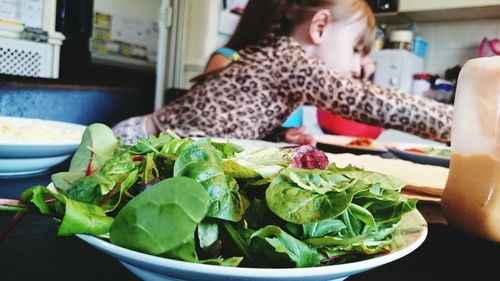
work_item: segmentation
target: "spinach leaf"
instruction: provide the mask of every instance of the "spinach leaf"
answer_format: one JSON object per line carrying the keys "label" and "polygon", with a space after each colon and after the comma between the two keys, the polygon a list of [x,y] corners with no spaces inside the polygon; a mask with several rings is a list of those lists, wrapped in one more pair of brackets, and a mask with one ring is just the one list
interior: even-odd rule
{"label": "spinach leaf", "polygon": [[21,201],[30,202],[34,204],[39,210],[41,214],[49,215],[53,212],[46,201],[53,199],[55,198],[50,191],[46,187],[39,185],[37,185],[26,190],[21,194],[20,199]]}
{"label": "spinach leaf", "polygon": [[361,168],[350,164],[342,168],[337,166],[336,163],[332,163],[327,166],[327,170],[331,170],[330,171],[339,173],[343,172],[358,171],[363,171],[363,169]]}
{"label": "spinach leaf", "polygon": [[281,227],[285,226],[286,222],[282,220],[282,219],[278,217],[269,209],[265,200],[254,198],[245,213],[244,216],[245,221],[249,228],[254,229],[259,229],[264,227],[267,225],[276,225]]}
{"label": "spinach leaf", "polygon": [[[279,148],[265,148],[249,152],[245,151],[237,154],[233,157],[228,159],[234,162],[243,167],[253,171],[259,175],[263,178],[271,178],[277,175],[282,169],[290,164],[291,154],[288,150],[283,151]],[[239,176],[234,176],[237,178]]]}
{"label": "spinach leaf", "polygon": [[100,202],[104,195],[111,191],[115,187],[116,182],[106,176],[99,173],[97,173],[91,176],[84,177],[76,181],[72,186],[72,187],[64,191],[63,194],[69,198],[80,202],[89,203],[96,205]]}
{"label": "spinach leaf", "polygon": [[379,184],[382,188],[394,190],[399,191],[405,186],[406,186],[406,182],[402,180],[395,177],[374,172],[364,171],[363,172],[357,171],[352,172],[347,172],[343,175],[353,178],[357,178],[369,185],[375,184]]}
{"label": "spinach leaf", "polygon": [[341,220],[337,219],[328,219],[315,223],[302,225],[303,231],[303,238],[305,239],[322,237],[328,235],[336,234],[342,230],[346,228],[346,226]]}
{"label": "spinach leaf", "polygon": [[100,169],[105,162],[112,157],[115,150],[118,145],[118,141],[110,128],[103,124],[96,123],[89,126],[85,129],[80,146],[71,160],[69,171],[81,173],[83,175],[88,176]]}
{"label": "spinach leaf", "polygon": [[364,235],[356,236],[352,237],[348,237],[346,238],[342,236],[323,236],[323,237],[307,239],[305,242],[310,245],[317,246],[315,247],[330,246],[351,246],[355,244],[357,245],[361,244],[370,237],[369,233]]}
{"label": "spinach leaf", "polygon": [[64,197],[65,209],[65,213],[58,231],[58,235],[65,236],[83,233],[81,234],[99,235],[108,233],[113,222],[113,218],[106,216],[106,215],[103,209],[95,205],[78,202]]}
{"label": "spinach leaf", "polygon": [[161,132],[158,137],[152,136],[152,135],[146,138],[140,138],[134,146],[132,146],[130,152],[133,154],[142,155],[147,154],[153,152],[159,153],[159,150],[165,145],[171,142],[174,138],[173,136],[167,133]]}
{"label": "spinach leaf", "polygon": [[374,235],[374,240],[377,241],[383,240],[394,233],[398,230],[401,224],[401,221],[399,221],[395,223],[381,223],[377,225],[377,230],[375,234]]}
{"label": "spinach leaf", "polygon": [[403,197],[396,191],[388,189],[382,189],[375,186],[368,190],[357,193],[353,201],[357,204],[362,206],[366,206],[366,208],[373,216],[378,223],[394,223],[399,221],[405,213],[415,210],[417,201],[413,199],[407,199]]}
{"label": "spinach leaf", "polygon": [[[126,194],[129,188],[132,187],[137,180],[138,178],[138,170],[136,169],[129,173],[127,177],[124,181],[119,184],[119,193],[118,197],[110,198],[110,200],[106,202],[102,202],[102,201],[99,203],[105,203],[101,206],[106,212],[110,212],[115,210],[120,204],[122,200],[123,196],[123,194]],[[109,196],[114,195],[109,193],[108,193]]]}
{"label": "spinach leaf", "polygon": [[217,240],[219,236],[219,232],[218,225],[215,220],[212,220],[208,218],[207,218],[201,222],[198,226],[197,232],[199,241],[199,245],[201,248],[205,248],[211,245]]}
{"label": "spinach leaf", "polygon": [[230,159],[247,168],[255,171],[264,178],[271,178],[277,175],[283,168],[290,167],[309,169],[319,169],[323,170],[328,164],[328,159],[323,151],[321,151],[309,145],[298,146],[277,148],[276,147],[259,149],[254,151],[238,153],[234,157]]}
{"label": "spinach leaf", "polygon": [[68,188],[77,180],[85,176],[91,175],[102,167],[106,161],[110,159],[113,155],[115,150],[118,145],[118,141],[110,128],[102,124],[96,123],[87,127],[83,134],[81,143],[73,158],[72,158],[69,171],[55,174],[51,177],[56,187],[61,190],[64,190]]}
{"label": "spinach leaf", "polygon": [[223,143],[211,142],[212,146],[221,152],[225,158],[233,156],[237,153],[243,152],[244,150],[244,148],[242,146],[228,142],[227,143]]}
{"label": "spinach leaf", "polygon": [[329,192],[322,194],[317,193],[313,191],[303,189],[296,184],[288,181],[286,177],[280,175],[273,181],[266,191],[266,201],[270,210],[279,217],[288,222],[299,224],[308,224],[318,222],[327,219],[334,218],[342,213],[348,206],[351,202],[352,196],[345,191],[339,192]]}
{"label": "spinach leaf", "polygon": [[85,175],[90,175],[104,165],[105,162],[113,156],[115,150],[118,145],[118,141],[110,128],[105,125],[97,123],[89,126],[84,132],[80,146],[72,159],[69,171],[72,172],[81,172]]}
{"label": "spinach leaf", "polygon": [[352,202],[349,206],[349,212],[356,218],[372,228],[375,228],[376,226],[375,220],[372,214],[366,209],[360,206],[353,203]]}
{"label": "spinach leaf", "polygon": [[339,168],[334,165],[336,164],[330,164],[327,169],[328,170],[333,172],[342,174],[342,175],[352,179],[357,179],[362,181],[366,184],[370,185],[375,184],[379,184],[382,188],[386,189],[390,189],[400,191],[405,185],[406,187],[406,182],[398,178],[391,176],[375,172],[367,171],[362,170],[356,167],[350,165],[344,168]]}
{"label": "spinach leaf", "polygon": [[51,215],[57,217],[62,217],[61,225],[58,230],[58,235],[63,236],[67,236],[75,234],[82,234],[99,235],[107,233],[114,219],[105,215],[104,210],[97,206],[83,203],[72,200],[59,193],[53,193],[43,186],[36,186],[23,192],[20,200],[33,202],[39,209],[42,214]]}
{"label": "spinach leaf", "polygon": [[223,170],[226,175],[229,175],[237,179],[252,179],[260,177],[259,173],[258,173],[254,170],[241,165],[235,161],[233,160],[225,160],[222,165]]}
{"label": "spinach leaf", "polygon": [[320,194],[324,194],[330,191],[335,191],[340,192],[345,190],[350,187],[351,179],[341,174],[333,172],[326,170],[309,170],[292,168],[288,168],[283,170],[280,174],[288,179],[288,181],[292,182],[296,184],[300,187],[306,190],[310,190]]}
{"label": "spinach leaf", "polygon": [[63,192],[72,187],[75,182],[85,176],[81,173],[75,172],[58,172],[60,173],[53,174],[51,177],[52,181],[54,185],[57,189],[58,190]]}
{"label": "spinach leaf", "polygon": [[152,153],[148,153],[143,161],[144,165],[142,174],[141,176],[143,183],[147,184],[152,182],[158,178],[159,176],[159,171],[154,160],[154,154]]}
{"label": "spinach leaf", "polygon": [[174,165],[174,176],[186,176],[194,179],[203,185],[208,192],[212,200],[207,216],[233,221],[240,221],[248,204],[247,200],[238,192],[239,188],[235,180],[230,177],[225,175],[222,166],[222,156],[220,152],[213,147],[208,139],[202,139],[194,142],[182,151]]}
{"label": "spinach leaf", "polygon": [[197,226],[206,216],[210,202],[210,197],[203,186],[190,178],[182,177],[174,177],[160,182],[138,195],[120,210],[113,223],[110,230],[110,239],[111,243],[131,249],[154,255],[189,261],[197,261],[197,256],[195,251],[194,234]]}
{"label": "spinach leaf", "polygon": [[193,141],[193,140],[189,138],[184,138],[186,139],[174,139],[163,146],[159,154],[161,156],[172,161],[172,162],[176,160],[182,151],[190,145]]}
{"label": "spinach leaf", "polygon": [[244,237],[244,233],[240,233],[233,225],[232,223],[225,221],[223,223],[224,228],[236,247],[244,257],[251,265],[255,265],[257,263],[254,259],[254,254],[250,245],[249,241]]}
{"label": "spinach leaf", "polygon": [[[354,238],[360,235],[362,231],[364,226],[363,222],[353,215],[349,208],[342,215],[341,217],[346,226],[346,233],[344,233],[340,236],[350,238]],[[369,237],[368,236],[363,238],[365,239]]]}
{"label": "spinach leaf", "polygon": [[316,249],[295,238],[287,233],[277,226],[269,225],[253,233],[250,239],[261,239],[270,245],[275,251],[268,251],[265,253],[270,261],[276,261],[283,260],[283,254],[297,267],[309,267],[318,266],[320,261],[324,258]]}
{"label": "spinach leaf", "polygon": [[83,177],[79,179],[69,188],[63,191],[66,196],[71,199],[82,202],[87,203],[97,204],[101,205],[105,195],[109,194],[109,196],[114,194],[113,190],[117,189],[122,182],[128,179],[130,180],[130,173],[135,169],[135,165],[130,156],[128,149],[121,147],[116,149],[115,154],[112,158],[108,159],[98,172],[92,174],[92,175]]}

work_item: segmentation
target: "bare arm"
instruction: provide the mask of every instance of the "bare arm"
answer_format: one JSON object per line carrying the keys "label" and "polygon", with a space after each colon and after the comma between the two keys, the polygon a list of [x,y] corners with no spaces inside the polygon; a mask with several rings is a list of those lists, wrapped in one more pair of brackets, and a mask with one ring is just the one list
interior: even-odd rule
{"label": "bare arm", "polygon": [[408,132],[422,137],[443,142],[450,142],[450,136],[453,107],[428,99],[411,95],[399,90],[380,87],[369,82],[360,81],[355,79],[341,76],[333,71],[324,64],[314,59],[308,58],[304,52],[297,51],[290,62],[294,65],[294,70],[290,76],[284,78],[290,92],[303,92],[305,101],[346,118],[367,124],[376,125]]}
{"label": "bare arm", "polygon": [[214,54],[211,58],[207,64],[205,71],[205,73],[210,73],[219,70],[228,66],[232,61],[228,58],[220,54]]}

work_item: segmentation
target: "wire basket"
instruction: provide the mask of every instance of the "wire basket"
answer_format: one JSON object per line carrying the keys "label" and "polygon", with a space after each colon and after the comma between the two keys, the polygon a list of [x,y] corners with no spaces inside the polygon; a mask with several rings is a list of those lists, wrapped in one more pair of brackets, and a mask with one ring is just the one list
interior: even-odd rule
{"label": "wire basket", "polygon": [[59,60],[59,50],[60,46],[48,43],[40,43],[10,38],[0,38],[0,73],[4,74],[24,76],[50,78],[58,78]]}

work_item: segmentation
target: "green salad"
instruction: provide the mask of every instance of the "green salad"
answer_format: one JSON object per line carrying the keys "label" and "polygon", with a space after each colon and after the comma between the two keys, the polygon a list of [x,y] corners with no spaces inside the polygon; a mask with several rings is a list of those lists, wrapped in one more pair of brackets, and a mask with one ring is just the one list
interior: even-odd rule
{"label": "green salad", "polygon": [[449,158],[451,157],[451,149],[443,148],[444,149],[432,147],[419,147],[417,148],[408,148],[403,150],[405,151],[415,153],[424,154],[430,156],[436,156],[440,157]]}
{"label": "green salad", "polygon": [[403,198],[399,193],[406,183],[396,178],[350,166],[341,168],[329,163],[325,153],[309,146],[272,148],[247,151],[237,144],[212,142],[210,138],[199,139],[181,138],[170,132],[139,140],[135,146],[125,145],[113,135],[111,128],[101,124],[92,124],[84,133],[80,147],[73,157],[68,171],[52,175],[54,188],[38,186],[27,189],[18,200],[0,200],[0,210],[42,214],[53,217],[59,225],[58,235],[86,234],[96,236],[118,246],[153,255],[191,262],[226,266],[267,267],[311,267],[349,262],[389,252],[404,214],[415,209],[416,201]]}

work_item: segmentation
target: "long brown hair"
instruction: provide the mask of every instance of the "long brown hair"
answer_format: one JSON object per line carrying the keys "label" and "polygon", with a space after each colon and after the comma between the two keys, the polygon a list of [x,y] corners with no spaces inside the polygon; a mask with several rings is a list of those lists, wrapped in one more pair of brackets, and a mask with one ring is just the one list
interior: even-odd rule
{"label": "long brown hair", "polygon": [[[332,22],[345,20],[354,21],[363,21],[367,24],[364,31],[361,35],[358,44],[358,49],[365,55],[371,51],[375,36],[375,19],[370,7],[365,0],[249,0],[242,16],[232,36],[224,47],[233,49],[237,51],[249,46],[258,44],[271,32],[275,32],[279,35],[289,36],[296,27],[306,21],[316,12],[323,9],[330,9],[332,12]],[[208,76],[220,72],[224,68],[207,73],[194,77],[191,82],[199,81]]]}
{"label": "long brown hair", "polygon": [[353,21],[365,21],[366,27],[360,39],[359,46],[363,53],[368,54],[373,46],[375,23],[375,19],[370,7],[364,0],[250,0],[247,5],[243,14],[235,31],[225,47],[237,50],[259,43],[263,38],[273,30],[282,35],[290,35],[294,28],[310,18],[313,14],[322,9],[328,9],[332,10],[332,21],[352,20]]}

